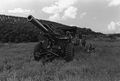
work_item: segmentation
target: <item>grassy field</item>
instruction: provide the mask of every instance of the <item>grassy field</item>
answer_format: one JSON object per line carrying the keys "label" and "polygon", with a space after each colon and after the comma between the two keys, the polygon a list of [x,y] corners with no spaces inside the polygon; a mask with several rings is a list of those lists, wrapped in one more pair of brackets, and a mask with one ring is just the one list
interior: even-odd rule
{"label": "grassy field", "polygon": [[74,60],[68,63],[67,63],[63,60],[54,60],[53,62],[43,65],[41,62],[37,62],[33,60],[32,52],[34,47],[37,43],[21,43],[17,44],[9,43],[0,43],[0,81],[120,81],[120,41],[113,42],[101,41],[90,41],[96,48],[96,52],[90,54],[85,52],[78,47],[74,47],[76,48],[75,56]]}

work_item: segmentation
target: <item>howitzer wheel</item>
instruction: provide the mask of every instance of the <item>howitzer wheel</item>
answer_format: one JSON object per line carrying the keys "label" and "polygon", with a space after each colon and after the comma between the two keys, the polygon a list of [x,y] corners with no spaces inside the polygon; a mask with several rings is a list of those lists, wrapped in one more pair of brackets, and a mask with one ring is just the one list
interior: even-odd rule
{"label": "howitzer wheel", "polygon": [[42,46],[42,42],[40,42],[35,46],[33,56],[34,54],[34,58],[37,62],[38,61],[45,55],[42,53],[44,50]]}
{"label": "howitzer wheel", "polygon": [[68,62],[73,60],[74,56],[74,45],[70,43],[71,44],[67,44],[65,48],[65,55],[64,59]]}

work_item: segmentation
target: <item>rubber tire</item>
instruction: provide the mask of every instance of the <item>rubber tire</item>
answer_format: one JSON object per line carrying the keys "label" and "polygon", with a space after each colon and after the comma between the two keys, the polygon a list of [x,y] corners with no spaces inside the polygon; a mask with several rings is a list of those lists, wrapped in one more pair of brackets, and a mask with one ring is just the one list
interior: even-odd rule
{"label": "rubber tire", "polygon": [[40,42],[35,46],[33,56],[34,54],[34,58],[37,62],[38,61],[43,57],[43,54],[42,56],[40,52],[43,51],[42,48],[42,43]]}
{"label": "rubber tire", "polygon": [[67,44],[65,48],[65,58],[64,56],[65,61],[67,61],[68,62],[73,60],[74,56],[74,45],[70,43],[71,44]]}

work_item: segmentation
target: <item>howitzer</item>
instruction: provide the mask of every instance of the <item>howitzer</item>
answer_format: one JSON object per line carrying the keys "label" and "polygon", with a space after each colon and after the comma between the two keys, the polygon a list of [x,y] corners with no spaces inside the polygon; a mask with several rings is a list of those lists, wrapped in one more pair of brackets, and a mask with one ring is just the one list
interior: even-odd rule
{"label": "howitzer", "polygon": [[62,35],[57,32],[55,32],[55,31],[51,29],[52,28],[48,26],[44,26],[38,19],[36,19],[31,15],[29,15],[27,19],[28,19],[29,23],[30,22],[42,31],[44,33],[43,37],[44,35],[45,39],[44,41],[40,41],[36,46],[34,49],[34,54],[33,52],[34,56],[34,59],[38,61],[41,60],[43,61],[54,60],[52,59],[58,57],[63,59],[67,61],[69,61],[73,60],[74,56],[74,46],[72,42],[72,38],[70,33],[68,31],[66,35]]}

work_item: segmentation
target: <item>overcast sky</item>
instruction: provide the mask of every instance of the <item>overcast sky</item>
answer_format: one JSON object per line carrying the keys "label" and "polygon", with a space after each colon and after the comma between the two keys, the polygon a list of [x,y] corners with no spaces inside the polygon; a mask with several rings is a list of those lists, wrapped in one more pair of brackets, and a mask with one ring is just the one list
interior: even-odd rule
{"label": "overcast sky", "polygon": [[0,3],[0,14],[13,15],[18,16],[22,16],[26,17],[30,14],[31,14],[37,18],[47,20],[45,19],[58,22],[68,25],[73,25],[81,27],[87,27],[92,29],[92,30],[101,32],[106,33],[120,33],[120,0],[1,0]]}

